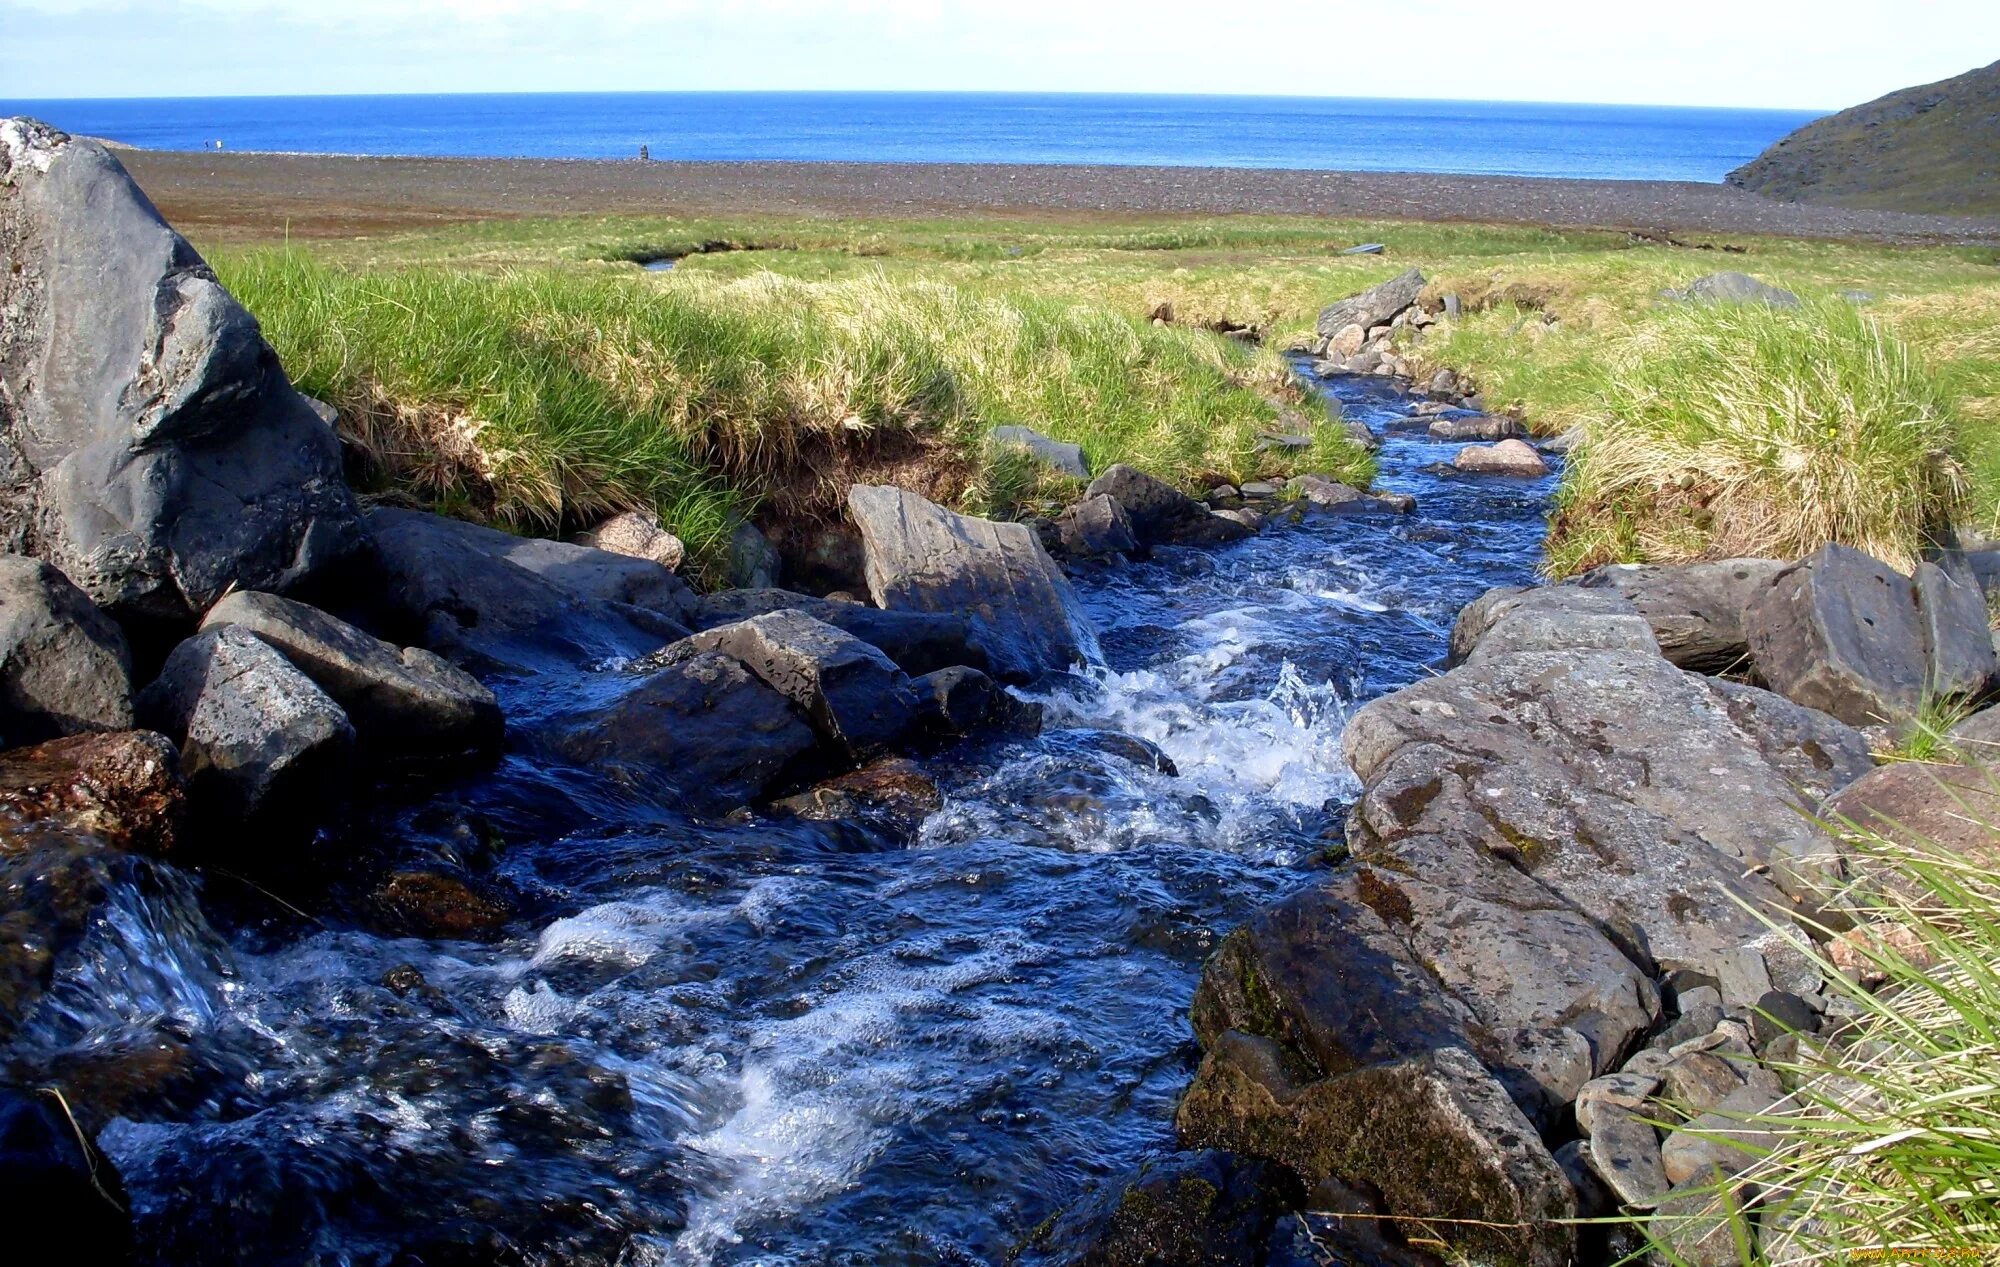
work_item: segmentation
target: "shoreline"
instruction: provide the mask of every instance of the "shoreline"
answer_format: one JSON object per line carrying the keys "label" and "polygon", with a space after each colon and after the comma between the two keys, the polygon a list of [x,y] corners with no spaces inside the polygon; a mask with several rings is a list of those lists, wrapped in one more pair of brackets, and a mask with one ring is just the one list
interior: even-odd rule
{"label": "shoreline", "polygon": [[120,149],[117,155],[171,221],[206,235],[235,240],[342,237],[486,220],[549,217],[783,213],[840,216],[1020,215],[1043,217],[1270,215],[1346,219],[1537,225],[1560,230],[1601,230],[1655,236],[1710,234],[1927,244],[2000,245],[2000,219],[1859,210],[1777,202],[1721,184],[1251,168],[836,162],[448,158]]}

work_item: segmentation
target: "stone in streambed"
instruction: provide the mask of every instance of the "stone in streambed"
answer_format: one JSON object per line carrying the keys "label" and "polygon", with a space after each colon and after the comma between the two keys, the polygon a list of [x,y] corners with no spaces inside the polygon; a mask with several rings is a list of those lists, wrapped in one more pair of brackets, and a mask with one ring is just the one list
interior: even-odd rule
{"label": "stone in streambed", "polygon": [[1428,433],[1432,438],[1444,441],[1496,441],[1527,436],[1527,428],[1517,418],[1489,415],[1472,415],[1468,416],[1439,418],[1429,424]]}
{"label": "stone in streambed", "polygon": [[[88,836],[116,849],[163,855],[173,852],[186,811],[186,789],[179,772],[179,754],[164,736],[143,730],[77,735],[0,754],[0,836],[34,824]],[[0,852],[9,846],[0,838]]]}
{"label": "stone in streambed", "polygon": [[1014,702],[1000,685],[979,670],[955,665],[914,678],[911,685],[915,697],[919,723],[935,735],[956,737],[969,734],[986,724],[1014,711]]}
{"label": "stone in streambed", "polygon": [[823,739],[853,762],[875,755],[905,738],[916,720],[917,702],[906,674],[880,650],[831,625],[797,611],[778,611],[694,635],[685,645],[694,652],[718,651],[735,659],[800,709]]}
{"label": "stone in streambed", "polygon": [[1539,478],[1549,474],[1549,468],[1539,453],[1531,446],[1519,439],[1505,439],[1491,446],[1473,445],[1460,451],[1453,460],[1454,469],[1468,473],[1502,475],[1526,478]]}
{"label": "stone in streambed", "polygon": [[496,935],[513,915],[512,905],[491,886],[445,869],[412,869],[393,872],[371,893],[370,900],[379,918],[393,935],[438,939],[483,939]]}
{"label": "stone in streambed", "polygon": [[239,590],[223,599],[204,618],[202,629],[236,626],[268,642],[340,705],[370,749],[423,754],[493,748],[499,744],[504,722],[494,693],[464,671],[422,648],[399,649],[310,606],[274,595]]}
{"label": "stone in streambed", "polygon": [[722,814],[759,800],[788,776],[816,746],[815,734],[784,696],[761,681],[734,658],[711,650],[675,660],[642,678],[612,703],[555,718],[538,730],[541,742],[554,754],[640,791],[659,791],[699,814]]}
{"label": "stone in streambed", "polygon": [[1025,682],[1093,659],[1096,644],[1065,576],[1026,525],[994,522],[956,514],[903,489],[856,484],[849,492],[849,509],[863,537],[868,585],[875,604],[887,609],[952,614],[967,620],[973,644],[985,655],[988,670],[1001,680]]}
{"label": "stone in streambed", "polygon": [[1023,1267],[1265,1267],[1265,1246],[1282,1216],[1297,1205],[1304,1193],[1277,1167],[1212,1150],[1168,1156],[1141,1166],[1136,1174],[1107,1184],[1037,1230],[1016,1261]]}
{"label": "stone in streambed", "polygon": [[1141,546],[1130,519],[1122,505],[1113,497],[1100,493],[1066,508],[1055,522],[1064,554],[1075,559],[1103,558],[1139,553]]}
{"label": "stone in streambed", "polygon": [[694,620],[698,629],[706,630],[780,610],[796,610],[835,627],[881,650],[913,677],[958,665],[983,670],[987,662],[984,652],[970,641],[972,634],[967,619],[943,612],[887,610],[857,602],[814,597],[781,589],[735,589],[704,596]]}
{"label": "stone in streambed", "polygon": [[891,757],[821,782],[801,793],[773,802],[771,810],[814,821],[862,821],[906,837],[913,837],[927,817],[942,807],[942,796],[935,782],[912,761]]}
{"label": "stone in streambed", "polygon": [[177,622],[196,616],[234,585],[278,590],[299,584],[362,545],[334,431],[290,384],[254,320],[224,289],[201,257],[172,230],[105,147],[24,119],[0,121],[0,307],[0,494],[0,545],[45,559],[114,615]]}
{"label": "stone in streambed", "polygon": [[353,754],[354,731],[342,709],[272,647],[245,629],[225,625],[198,633],[171,652],[159,676],[138,698],[139,718],[179,744],[183,772],[196,810],[238,819],[277,817],[299,820],[326,801],[347,771]]}
{"label": "stone in streambed", "polygon": [[85,731],[128,729],[132,723],[132,690],[130,657],[121,628],[53,565],[20,556],[0,555],[0,742],[29,744]]}
{"label": "stone in streambed", "polygon": [[1122,508],[1135,538],[1144,546],[1173,545],[1216,545],[1241,540],[1253,534],[1237,522],[1220,517],[1199,502],[1167,484],[1128,465],[1118,463],[1091,482],[1086,497],[1109,496]]}

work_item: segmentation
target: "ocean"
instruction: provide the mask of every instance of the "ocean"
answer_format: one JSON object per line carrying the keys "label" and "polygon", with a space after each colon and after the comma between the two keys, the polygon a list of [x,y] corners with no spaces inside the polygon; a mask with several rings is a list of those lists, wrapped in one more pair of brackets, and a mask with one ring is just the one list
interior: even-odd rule
{"label": "ocean", "polygon": [[0,101],[0,115],[31,114],[67,130],[148,148],[274,151],[483,157],[630,158],[646,145],[654,159],[1106,164],[1499,174],[1550,177],[1713,182],[1816,114],[1804,111],[1368,99],[1065,94],[789,93],[719,93],[417,95]]}

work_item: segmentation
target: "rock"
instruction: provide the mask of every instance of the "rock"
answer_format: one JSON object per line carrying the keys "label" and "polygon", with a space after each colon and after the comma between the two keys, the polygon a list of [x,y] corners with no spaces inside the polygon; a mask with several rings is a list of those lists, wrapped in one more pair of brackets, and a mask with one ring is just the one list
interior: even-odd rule
{"label": "rock", "polygon": [[971,733],[1003,711],[1009,701],[1003,689],[983,672],[967,667],[958,666],[937,670],[914,679],[910,686],[915,697],[918,720],[934,733],[947,736],[961,736]]}
{"label": "rock", "polygon": [[499,746],[504,725],[495,695],[468,674],[422,648],[399,649],[314,608],[274,595],[238,590],[217,603],[202,621],[203,630],[234,625],[269,643],[339,704],[371,750],[427,754],[491,749]]}
{"label": "rock", "polygon": [[1099,493],[1065,509],[1056,521],[1064,553],[1073,558],[1100,558],[1137,553],[1140,545],[1126,512],[1116,498]]}
{"label": "rock", "polygon": [[1451,660],[1463,664],[1484,648],[1495,656],[1527,651],[1610,650],[1657,653],[1659,647],[1650,627],[1624,597],[1567,586],[1532,589],[1495,588],[1462,609],[1451,633]]}
{"label": "rock", "polygon": [[1973,714],[1953,727],[1948,734],[1949,743],[1956,756],[1970,764],[2000,766],[2000,707],[1991,707]]}
{"label": "rock", "polygon": [[914,837],[927,817],[942,807],[943,798],[935,782],[913,762],[900,758],[883,758],[863,768],[823,781],[802,793],[774,802],[771,809],[815,821],[862,821],[906,837]]}
{"label": "rock", "polygon": [[1491,446],[1471,445],[1461,450],[1452,461],[1457,470],[1469,473],[1506,475],[1528,478],[1539,478],[1550,473],[1547,464],[1532,446],[1519,439],[1505,439]]}
{"label": "rock", "polygon": [[1413,495],[1393,492],[1383,492],[1370,495],[1374,500],[1390,513],[1400,515],[1414,513],[1418,506],[1417,500]]}
{"label": "rock", "polygon": [[1342,423],[1342,432],[1351,442],[1365,451],[1372,454],[1381,448],[1381,438],[1366,424],[1355,419]]}
{"label": "rock", "polygon": [[1928,561],[1919,564],[1913,580],[1927,664],[1927,689],[1935,698],[1972,698],[1985,693],[1998,667],[1985,597],[1975,577],[1963,567],[1950,571]]}
{"label": "rock", "polygon": [[1326,354],[1332,359],[1350,359],[1360,352],[1367,340],[1367,330],[1364,325],[1350,322],[1334,329],[1327,336]]}
{"label": "rock", "polygon": [[378,602],[398,641],[420,645],[474,671],[522,674],[594,666],[604,661],[641,657],[686,634],[697,603],[685,584],[657,563],[559,542],[537,541],[422,512],[377,507],[367,515],[380,570]]}
{"label": "rock", "polygon": [[1079,480],[1089,480],[1090,474],[1081,446],[1054,440],[1028,427],[1016,425],[994,427],[988,434],[988,442],[1024,448],[1037,460],[1062,475]]}
{"label": "rock", "polygon": [[1449,368],[1441,368],[1433,373],[1426,386],[1426,394],[1434,399],[1455,401],[1461,396],[1463,388],[1456,372]]}
{"label": "rock", "polygon": [[639,511],[630,511],[612,517],[577,539],[579,545],[656,563],[670,571],[677,571],[685,559],[685,545],[679,538],[662,528],[655,516]]}
{"label": "rock", "polygon": [[858,761],[874,755],[899,742],[915,723],[917,701],[906,674],[880,650],[831,625],[797,611],[777,611],[694,635],[685,645],[693,652],[718,652],[730,656],[795,705],[824,741],[836,747],[848,761]]}
{"label": "rock", "polygon": [[131,660],[122,630],[53,565],[14,555],[0,555],[0,734],[8,744],[32,743],[91,730],[129,729],[132,722]]}
{"label": "rock", "polygon": [[324,801],[348,769],[355,732],[340,707],[273,648],[245,629],[225,625],[198,633],[171,652],[157,680],[139,695],[137,711],[143,722],[178,743],[194,810],[236,819],[297,818]]}
{"label": "rock", "polygon": [[1539,438],[1534,443],[1545,453],[1561,456],[1567,456],[1577,451],[1586,441],[1587,433],[1583,427],[1575,427],[1559,435]]}
{"label": "rock", "polygon": [[179,622],[198,614],[233,586],[282,591],[351,553],[361,541],[335,434],[289,382],[253,318],[228,294],[192,247],[171,229],[105,148],[26,119],[0,122],[0,253],[11,265],[0,274],[0,378],[10,389],[0,405],[0,544],[47,560],[112,614]]}
{"label": "rock", "polygon": [[1781,1035],[1814,1032],[1819,1028],[1819,1016],[1805,1000],[1788,992],[1774,989],[1759,998],[1751,1017],[1754,1044],[1760,1052]]}
{"label": "rock", "polygon": [[1608,565],[1582,575],[1575,583],[1583,588],[1613,590],[1625,596],[1652,628],[1663,654],[1673,663],[1691,671],[1719,674],[1746,664],[1750,654],[1744,621],[1749,606],[1785,566],[1781,561],[1761,559],[1732,559],[1673,566]]}
{"label": "rock", "polygon": [[[9,1207],[61,1240],[61,1256],[67,1261],[113,1267],[134,1262],[134,1235],[128,1197],[115,1167],[76,1125],[68,1109],[54,1093],[0,1088],[0,1190],[6,1191]],[[10,122],[0,123],[0,159],[5,156]]]}
{"label": "rock", "polygon": [[784,696],[763,683],[733,657],[704,651],[657,668],[611,704],[557,717],[540,730],[541,743],[559,756],[634,788],[665,791],[696,814],[723,814],[760,799],[794,772],[796,763],[815,748],[815,735]]}
{"label": "rock", "polygon": [[488,886],[443,869],[395,871],[371,895],[371,901],[392,935],[430,939],[475,940],[496,936],[513,915],[512,905]]}
{"label": "rock", "polygon": [[1837,792],[1819,809],[1826,821],[1854,826],[1902,844],[2000,865],[2000,851],[1992,824],[2000,824],[2000,767],[1941,765],[1901,761],[1872,770]]}
{"label": "rock", "polygon": [[1266,500],[1276,498],[1282,490],[1280,485],[1266,481],[1246,481],[1239,490],[1245,498],[1255,500]]}
{"label": "rock", "polygon": [[1656,1253],[1649,1261],[1656,1263],[1671,1263],[1673,1267],[1740,1267],[1743,1263],[1761,1261],[1755,1256],[1756,1226],[1742,1210],[1739,1197],[1725,1185],[1726,1176],[1716,1169],[1696,1175],[1676,1186],[1668,1198],[1659,1205],[1648,1225],[1648,1233],[1672,1253],[1672,1259],[1664,1259]]}
{"label": "rock", "polygon": [[1610,1188],[1621,1205],[1634,1209],[1651,1209],[1665,1199],[1671,1188],[1662,1162],[1660,1142],[1654,1128],[1634,1109],[1606,1103],[1596,1111],[1584,1151],[1585,1160],[1597,1176]]}
{"label": "rock", "polygon": [[1065,577],[1026,526],[960,516],[909,492],[891,487],[854,485],[849,494],[849,508],[863,535],[869,589],[875,602],[885,609],[962,614],[971,629],[971,643],[984,653],[987,670],[1002,680],[1024,682],[1095,658],[1095,642]]}
{"label": "rock", "polygon": [[1778,693],[1853,725],[1906,723],[1918,711],[1927,676],[1923,632],[1911,581],[1864,553],[1835,544],[1780,572],[1753,603],[1744,620],[1758,674]]}
{"label": "rock", "polygon": [[1412,269],[1350,298],[1338,302],[1321,311],[1316,326],[1319,337],[1330,339],[1349,326],[1361,326],[1364,330],[1389,323],[1398,314],[1415,303],[1425,284],[1425,278],[1419,270]]}
{"label": "rock", "polygon": [[727,541],[723,576],[730,587],[762,589],[776,586],[782,573],[782,560],[778,551],[755,525],[746,521],[736,524]]}
{"label": "rock", "polygon": [[1312,475],[1293,477],[1288,486],[1298,493],[1300,501],[1316,510],[1340,514],[1371,513],[1386,513],[1388,508],[1365,494],[1345,484]]}
{"label": "rock", "polygon": [[1383,243],[1366,243],[1347,248],[1341,251],[1341,255],[1382,255],[1386,249]]}
{"label": "rock", "polygon": [[1745,1080],[1730,1062],[1711,1051],[1689,1051],[1673,1058],[1667,1067],[1663,1077],[1663,1098],[1669,1106],[1688,1118],[1697,1117],[1714,1109],[1745,1085]]}
{"label": "rock", "polygon": [[1496,441],[1504,439],[1526,437],[1527,429],[1519,420],[1510,417],[1489,415],[1473,415],[1464,417],[1440,417],[1430,424],[1429,433],[1432,438],[1444,441]]}
{"label": "rock", "polygon": [[1239,524],[1254,533],[1260,532],[1266,521],[1263,516],[1245,507],[1214,512],[1219,516]]}
{"label": "rock", "polygon": [[179,755],[166,737],[142,730],[73,736],[0,754],[0,853],[8,849],[4,834],[27,825],[50,825],[72,834],[86,835],[116,849],[159,855],[173,853],[185,815],[187,793],[179,772]]}
{"label": "rock", "polygon": [[1661,1150],[1666,1173],[1676,1186],[1684,1184],[1696,1176],[1717,1169],[1728,1175],[1738,1174],[1778,1145],[1780,1137],[1770,1123],[1754,1120],[1770,1112],[1777,1098],[1765,1087],[1746,1085],[1730,1093],[1716,1106],[1669,1134]]}
{"label": "rock", "polygon": [[1198,501],[1129,465],[1115,464],[1090,484],[1087,497],[1109,496],[1123,508],[1135,537],[1144,545],[1214,545],[1240,540],[1251,534],[1242,525],[1215,515]]}
{"label": "rock", "polygon": [[1407,1234],[1441,1239],[1451,1251],[1497,1267],[1563,1267],[1573,1249],[1574,1190],[1505,1091],[1469,1052],[1452,1046],[1401,1061],[1353,1070],[1302,1086],[1291,1085],[1273,1070],[1225,1046],[1210,1050],[1177,1112],[1176,1124],[1185,1145],[1221,1148],[1283,1164],[1310,1187],[1329,1179],[1371,1187]]}
{"label": "rock", "polygon": [[1740,272],[1720,272],[1696,280],[1683,292],[1669,292],[1670,297],[1700,304],[1762,304],[1773,307],[1796,308],[1802,304],[1797,295]]}
{"label": "rock", "polygon": [[1264,1247],[1282,1215],[1294,1207],[1302,1194],[1278,1168],[1213,1150],[1171,1156],[1143,1165],[1134,1176],[1108,1185],[1038,1229],[1017,1261],[1024,1267],[1265,1267]]}
{"label": "rock", "polygon": [[699,629],[710,629],[776,611],[795,610],[833,626],[881,650],[913,677],[957,665],[981,669],[987,664],[984,652],[970,643],[971,627],[965,619],[952,614],[912,611],[888,611],[858,603],[817,598],[780,589],[727,590],[704,597],[694,620]]}

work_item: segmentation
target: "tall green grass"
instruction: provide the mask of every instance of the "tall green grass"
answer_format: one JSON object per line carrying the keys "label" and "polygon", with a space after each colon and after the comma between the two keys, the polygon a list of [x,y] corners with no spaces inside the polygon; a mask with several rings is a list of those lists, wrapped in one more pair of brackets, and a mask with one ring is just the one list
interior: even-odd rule
{"label": "tall green grass", "polygon": [[1947,524],[1965,491],[1963,471],[1953,454],[1957,423],[1955,398],[1904,341],[1855,306],[1835,299],[1791,310],[1754,306],[1674,306],[1635,328],[1595,368],[1596,415],[1587,424],[1587,441],[1567,471],[1549,566],[1558,574],[1634,557],[1666,561],[1739,555],[1797,558],[1828,542],[1846,543],[1899,566],[1913,567],[1927,531]]}
{"label": "tall green grass", "polygon": [[[287,250],[221,255],[217,271],[262,324],[300,388],[332,403],[383,483],[462,511],[519,527],[553,531],[631,507],[655,508],[700,558],[712,558],[732,517],[760,504],[783,517],[837,516],[846,485],[857,478],[899,478],[952,501],[978,495],[988,511],[1007,511],[987,494],[1015,482],[980,478],[991,427],[1014,422],[1081,445],[1095,470],[1123,460],[1190,487],[1286,472],[1294,458],[1259,446],[1259,437],[1306,403],[1277,354],[1051,297],[984,293],[874,273],[815,282],[775,275],[639,277],[596,269],[344,268]],[[1371,473],[1366,455],[1322,421],[1311,456],[1363,485]]]}

